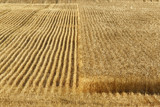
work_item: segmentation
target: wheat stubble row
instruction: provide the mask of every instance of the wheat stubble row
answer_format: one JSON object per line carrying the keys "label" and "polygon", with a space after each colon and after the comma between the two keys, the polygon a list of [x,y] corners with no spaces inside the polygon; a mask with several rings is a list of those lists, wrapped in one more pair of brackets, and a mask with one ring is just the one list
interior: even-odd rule
{"label": "wheat stubble row", "polygon": [[0,42],[1,47],[0,48],[0,82],[1,92],[15,92],[17,93],[22,92],[26,92],[28,93],[33,91],[37,93],[52,93],[58,91],[68,92],[71,90],[75,90],[78,84],[77,73],[77,66],[75,66],[77,62],[77,34],[78,18],[77,5],[47,5],[43,6],[40,6],[36,8],[32,8],[35,6],[29,6],[24,8],[20,10],[13,9],[8,13],[0,18],[0,23],[2,27],[3,25],[2,31],[0,37],[1,37]]}
{"label": "wheat stubble row", "polygon": [[98,93],[90,94],[81,94],[77,95],[67,94],[61,95],[53,94],[49,94],[46,96],[42,95],[38,95],[20,94],[21,95],[13,94],[9,93],[11,94],[6,94],[4,97],[4,93],[0,98],[0,102],[1,106],[14,106],[18,107],[25,106],[41,106],[46,107],[61,106],[68,106],[66,107],[75,106],[77,107],[82,106],[104,106],[159,106],[160,102],[160,96],[158,95],[149,95],[147,94],[143,95],[139,93],[135,94],[131,93],[128,94],[124,93],[121,94],[117,93],[114,94],[110,93],[96,94]]}

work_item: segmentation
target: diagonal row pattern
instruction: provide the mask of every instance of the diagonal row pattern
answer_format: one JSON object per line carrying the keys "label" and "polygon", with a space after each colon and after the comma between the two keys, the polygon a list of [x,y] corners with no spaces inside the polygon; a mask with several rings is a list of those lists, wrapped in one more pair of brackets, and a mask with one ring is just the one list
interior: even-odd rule
{"label": "diagonal row pattern", "polygon": [[55,91],[59,91],[68,92],[76,89],[77,85],[77,52],[77,36],[78,18],[77,5],[71,4],[73,5],[51,5],[41,6],[37,7],[31,6],[26,7],[20,10],[12,10],[4,16],[0,17],[0,26],[4,26],[0,30],[1,30],[0,37],[0,87],[1,92],[12,92],[12,91],[17,93],[22,92],[22,93],[26,92],[47,93],[54,93]]}

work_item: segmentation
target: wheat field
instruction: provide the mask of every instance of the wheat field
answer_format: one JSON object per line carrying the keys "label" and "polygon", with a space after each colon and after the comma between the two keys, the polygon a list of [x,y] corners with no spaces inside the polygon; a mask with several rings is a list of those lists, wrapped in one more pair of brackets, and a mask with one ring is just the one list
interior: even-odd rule
{"label": "wheat field", "polygon": [[[151,5],[143,4],[139,7],[138,4],[124,4],[120,3],[121,6],[114,7],[116,6],[110,4],[106,4],[98,6],[94,6],[84,5],[80,6],[81,24],[80,51],[80,63],[81,67],[79,75],[82,81],[84,81],[85,87],[85,91],[89,90],[91,91],[108,92],[112,91],[113,92],[128,92],[155,93],[159,93],[160,87],[159,88],[160,83],[159,52],[160,54],[159,47],[159,27],[159,9],[154,5],[156,7],[148,7]],[[93,86],[98,85],[98,88]],[[142,8],[148,8],[148,10]],[[89,86],[88,84],[93,84]]]}
{"label": "wheat field", "polygon": [[159,2],[155,1],[150,1],[146,2],[142,1],[122,1],[100,0],[0,0],[0,96],[0,106],[62,106],[145,106],[160,106],[160,64],[160,36],[160,19]]}

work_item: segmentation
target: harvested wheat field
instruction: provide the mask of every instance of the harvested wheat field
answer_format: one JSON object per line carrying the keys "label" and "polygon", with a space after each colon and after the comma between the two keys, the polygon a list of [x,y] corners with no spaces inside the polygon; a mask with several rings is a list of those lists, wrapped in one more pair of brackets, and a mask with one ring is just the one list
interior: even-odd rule
{"label": "harvested wheat field", "polygon": [[97,106],[160,106],[160,23],[160,4],[156,1],[122,1],[100,0],[0,0],[0,106],[4,107],[7,106],[21,106],[43,106]]}

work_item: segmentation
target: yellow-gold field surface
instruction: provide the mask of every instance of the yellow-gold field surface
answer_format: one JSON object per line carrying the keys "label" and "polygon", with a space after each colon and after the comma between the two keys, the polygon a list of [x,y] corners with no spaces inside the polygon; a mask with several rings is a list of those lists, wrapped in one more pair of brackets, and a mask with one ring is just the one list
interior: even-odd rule
{"label": "yellow-gold field surface", "polygon": [[137,1],[121,1],[93,0],[11,0],[0,0],[0,106],[73,106],[154,106],[160,106],[160,31],[160,5],[158,1],[149,2]]}

